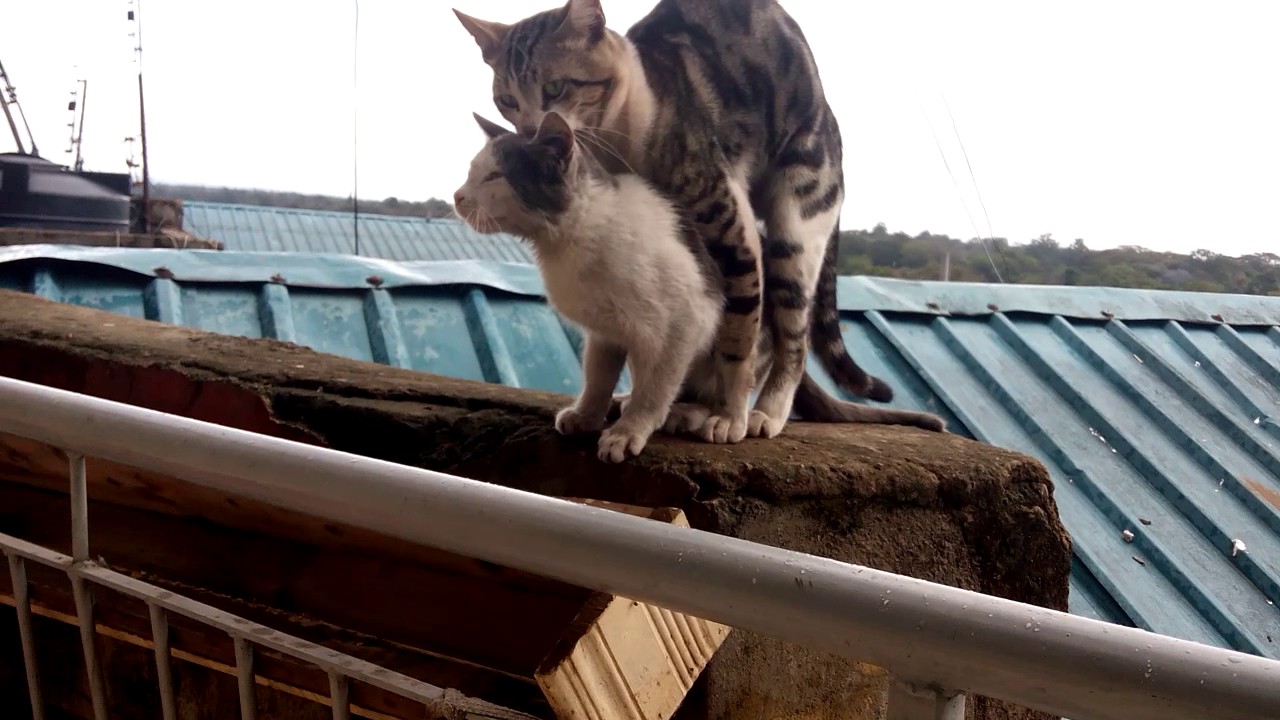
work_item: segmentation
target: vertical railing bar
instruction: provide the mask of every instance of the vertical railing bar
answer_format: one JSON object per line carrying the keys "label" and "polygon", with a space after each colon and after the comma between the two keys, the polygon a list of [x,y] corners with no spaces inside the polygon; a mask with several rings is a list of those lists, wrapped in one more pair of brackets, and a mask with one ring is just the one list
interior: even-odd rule
{"label": "vertical railing bar", "polygon": [[256,720],[256,706],[255,683],[253,664],[254,657],[253,648],[247,639],[239,636],[233,636],[235,652],[241,714],[241,720]]}
{"label": "vertical railing bar", "polygon": [[892,681],[889,690],[887,714],[889,720],[966,720],[966,694],[962,692],[942,690],[932,683],[913,682],[899,678]]}
{"label": "vertical railing bar", "polygon": [[948,697],[940,693],[937,700],[935,720],[966,720],[966,702],[967,698],[965,693],[957,693]]}
{"label": "vertical railing bar", "polygon": [[84,455],[76,453],[68,453],[70,465],[70,491],[72,522],[72,537],[73,561],[83,562],[89,559],[88,530],[88,508],[86,468]]}
{"label": "vertical railing bar", "polygon": [[95,720],[107,720],[105,693],[100,663],[97,655],[92,592],[87,581],[77,573],[75,565],[89,561],[89,541],[87,479],[84,454],[68,451],[69,463],[73,566],[67,570],[72,587]]}
{"label": "vertical railing bar", "polygon": [[333,720],[350,720],[349,687],[349,680],[346,676],[334,671],[329,671],[329,678],[332,712]]}
{"label": "vertical railing bar", "polygon": [[13,590],[28,689],[33,720],[44,720],[44,710],[39,687],[39,680],[32,622],[32,617],[25,563],[21,557],[10,553],[7,557],[10,577]]}
{"label": "vertical railing bar", "polygon": [[69,571],[76,610],[95,720],[108,720],[102,675],[95,643],[95,626],[93,614],[93,604],[91,590],[86,580],[76,574],[73,566]]}
{"label": "vertical railing bar", "polygon": [[161,702],[163,720],[176,720],[176,707],[171,669],[171,654],[169,640],[169,626],[165,610],[156,604],[148,603]]}

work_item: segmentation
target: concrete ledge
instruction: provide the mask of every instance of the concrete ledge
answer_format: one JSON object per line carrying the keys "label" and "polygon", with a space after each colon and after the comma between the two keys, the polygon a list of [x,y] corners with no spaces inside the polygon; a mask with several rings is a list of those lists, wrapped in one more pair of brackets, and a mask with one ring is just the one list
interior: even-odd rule
{"label": "concrete ledge", "polygon": [[[683,511],[692,526],[1065,611],[1071,550],[1044,467],[1027,456],[952,436],[899,427],[792,424],[781,437],[726,447],[658,437],[640,458],[618,467],[596,461],[593,438],[563,439],[551,428],[551,417],[568,397],[450,379],[317,353],[288,343],[216,335],[50,302],[23,294],[0,292],[0,374],[177,414],[543,493]],[[702,673],[676,718],[882,718],[888,679],[876,668],[810,652],[748,633],[733,632]],[[385,563],[423,563],[424,552],[377,537],[188,488],[156,487],[124,468],[114,468],[91,491],[92,500],[157,515],[193,519],[213,534],[246,533],[297,548],[337,548]],[[410,616],[373,602],[339,603],[276,582],[271,608],[387,641]],[[494,636],[448,639],[445,627],[415,629],[411,647],[506,673]],[[252,602],[248,577],[219,575],[234,568],[149,568],[210,591]],[[976,697],[970,718],[1042,718],[1039,714]],[[512,687],[477,681],[471,689],[484,699],[536,712],[527,702],[511,702]],[[462,613],[474,598],[454,598],[448,609]],[[66,482],[46,468],[42,486]],[[0,465],[2,479],[17,481],[15,467]],[[537,645],[527,637],[507,637],[511,644]]]}

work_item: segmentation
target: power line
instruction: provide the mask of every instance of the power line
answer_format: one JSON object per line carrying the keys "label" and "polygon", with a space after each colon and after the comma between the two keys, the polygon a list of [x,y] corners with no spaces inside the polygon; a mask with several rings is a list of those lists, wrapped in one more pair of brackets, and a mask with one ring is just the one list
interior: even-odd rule
{"label": "power line", "polygon": [[986,240],[978,228],[971,212],[955,177],[950,167],[933,124],[927,113],[922,107],[922,111],[931,130],[945,167],[957,191],[959,198],[975,234],[983,248],[989,262],[999,282],[1004,283],[1004,280],[988,248]]}
{"label": "power line", "polygon": [[957,124],[944,94],[943,99],[946,108],[958,143],[961,149],[978,199],[988,226],[988,236],[1000,255],[1007,273],[1008,267],[1007,259],[1003,253],[1003,249],[996,243],[993,229],[988,212],[983,199],[966,150],[958,130]]}

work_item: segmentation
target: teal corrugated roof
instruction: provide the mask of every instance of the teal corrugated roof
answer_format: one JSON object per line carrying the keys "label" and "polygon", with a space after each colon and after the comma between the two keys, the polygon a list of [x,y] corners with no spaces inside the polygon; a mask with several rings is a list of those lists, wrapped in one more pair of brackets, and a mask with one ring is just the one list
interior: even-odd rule
{"label": "teal corrugated roof", "polygon": [[[930,410],[945,416],[954,432],[1038,457],[1052,474],[1062,519],[1074,539],[1070,605],[1072,613],[1280,659],[1280,470],[1280,298],[1091,288],[1038,287],[841,278],[840,303],[846,340],[861,364],[895,386],[897,407]],[[545,303],[536,269],[526,265],[463,261],[396,263],[361,258],[294,254],[30,246],[0,249],[0,287],[27,290],[56,300],[225,333],[278,337],[331,353],[458,377],[571,393],[580,387],[578,338]],[[830,389],[830,379],[811,363],[813,374]],[[156,267],[168,268],[174,279],[156,277]]]}
{"label": "teal corrugated roof", "polygon": [[359,217],[360,246],[357,254],[352,213],[199,201],[184,201],[184,228],[198,236],[221,240],[230,251],[354,254],[366,257],[403,261],[482,260],[533,263],[529,248],[518,239],[508,234],[482,235],[471,230],[460,220],[394,216],[362,213]]}

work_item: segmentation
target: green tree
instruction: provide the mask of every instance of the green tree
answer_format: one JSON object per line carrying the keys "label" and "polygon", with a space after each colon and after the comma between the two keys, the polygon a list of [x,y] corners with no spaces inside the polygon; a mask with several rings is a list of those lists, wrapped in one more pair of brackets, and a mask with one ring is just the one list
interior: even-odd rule
{"label": "green tree", "polygon": [[1188,255],[1153,251],[1137,244],[1095,252],[1079,237],[1064,248],[1049,232],[1015,245],[1002,238],[984,241],[976,238],[965,241],[924,231],[914,237],[900,232],[892,232],[882,223],[869,230],[843,231],[839,238],[839,272],[847,274],[922,279],[939,279],[943,258],[950,253],[952,281],[996,282],[996,267],[1005,282],[1184,290],[1202,292],[1240,292],[1262,295],[1280,295],[1280,254],[1258,253],[1236,258],[1201,249]]}

